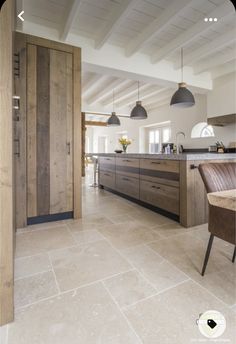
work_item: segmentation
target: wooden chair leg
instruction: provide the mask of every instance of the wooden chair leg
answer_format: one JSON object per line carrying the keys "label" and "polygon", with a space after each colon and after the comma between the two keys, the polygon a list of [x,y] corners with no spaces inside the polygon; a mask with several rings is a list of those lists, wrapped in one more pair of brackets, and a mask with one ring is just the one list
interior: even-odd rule
{"label": "wooden chair leg", "polygon": [[233,255],[232,260],[233,264],[235,262],[236,252],[236,246],[235,246]]}
{"label": "wooden chair leg", "polygon": [[203,266],[201,275],[204,276],[204,275],[208,261],[210,254],[211,250],[214,237],[214,236],[215,235],[211,234],[209,239],[207,248],[206,252]]}

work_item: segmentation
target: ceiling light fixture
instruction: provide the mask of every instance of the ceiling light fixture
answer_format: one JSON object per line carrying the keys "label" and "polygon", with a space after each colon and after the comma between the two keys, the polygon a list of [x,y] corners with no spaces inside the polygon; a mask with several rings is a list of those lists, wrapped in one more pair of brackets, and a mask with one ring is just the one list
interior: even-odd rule
{"label": "ceiling light fixture", "polygon": [[115,111],[114,110],[114,89],[113,92],[113,110],[110,117],[109,118],[107,122],[107,126],[120,126],[120,120],[118,116],[117,116]]}
{"label": "ceiling light fixture", "polygon": [[183,48],[181,48],[181,68],[182,82],[177,85],[179,85],[179,89],[175,92],[171,99],[170,105],[172,106],[186,108],[195,105],[195,100],[193,94],[186,88],[186,84],[187,83],[183,82]]}
{"label": "ceiling light fixture", "polygon": [[130,118],[133,119],[139,120],[144,119],[148,118],[147,117],[147,112],[143,106],[142,107],[142,103],[139,99],[139,81],[138,84],[138,102],[137,100],[136,105],[131,112]]}

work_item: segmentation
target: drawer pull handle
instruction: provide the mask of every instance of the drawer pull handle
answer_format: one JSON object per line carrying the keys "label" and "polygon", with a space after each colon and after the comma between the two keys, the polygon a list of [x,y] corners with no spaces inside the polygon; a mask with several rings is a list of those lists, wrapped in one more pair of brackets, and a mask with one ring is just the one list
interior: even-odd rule
{"label": "drawer pull handle", "polygon": [[156,162],[152,161],[151,164],[158,164],[158,165],[162,163],[160,162]]}
{"label": "drawer pull handle", "polygon": [[104,173],[104,176],[106,176],[110,177],[110,174],[106,173]]}
{"label": "drawer pull handle", "polygon": [[126,181],[130,181],[130,179],[126,178],[122,178],[122,180]]}
{"label": "drawer pull handle", "polygon": [[159,187],[152,185],[152,188],[157,189],[161,189],[161,187]]}
{"label": "drawer pull handle", "polygon": [[131,162],[131,160],[125,159],[123,159],[123,162]]}
{"label": "drawer pull handle", "polygon": [[112,160],[110,158],[106,158],[105,160]]}
{"label": "drawer pull handle", "polygon": [[193,164],[191,164],[190,167],[190,169],[198,169],[198,166],[197,166]]}

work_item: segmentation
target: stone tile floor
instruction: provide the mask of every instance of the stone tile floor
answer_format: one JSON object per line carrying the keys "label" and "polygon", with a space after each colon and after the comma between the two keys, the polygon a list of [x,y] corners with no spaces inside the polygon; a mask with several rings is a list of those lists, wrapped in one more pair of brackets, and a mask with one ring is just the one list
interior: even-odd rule
{"label": "stone tile floor", "polygon": [[103,190],[89,188],[89,177],[83,184],[83,219],[75,221],[71,220],[27,227],[18,231],[16,242],[15,281],[15,322],[0,329],[0,344],[134,344],[138,343],[151,344],[187,344],[206,340],[200,333],[195,323],[200,313],[212,309],[222,312],[227,320],[226,332],[218,339],[219,343],[235,343],[236,293],[236,264],[231,263],[233,247],[219,240],[215,241],[205,276],[200,275],[202,264],[209,235],[205,225],[187,229],[171,220]]}

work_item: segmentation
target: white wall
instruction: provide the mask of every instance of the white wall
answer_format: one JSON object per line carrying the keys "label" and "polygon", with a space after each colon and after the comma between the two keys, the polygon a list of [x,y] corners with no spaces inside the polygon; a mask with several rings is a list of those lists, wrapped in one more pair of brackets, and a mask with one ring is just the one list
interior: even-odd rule
{"label": "white wall", "polygon": [[215,79],[213,83],[213,91],[208,92],[207,99],[207,113],[208,117],[214,117],[219,116],[236,113],[236,73],[232,73],[225,76]]}
{"label": "white wall", "polygon": [[128,131],[128,137],[132,139],[133,143],[128,148],[128,152],[133,153],[141,152],[140,153],[145,152],[143,148],[144,133],[143,126],[169,121],[171,121],[171,127],[172,133],[171,142],[175,142],[176,133],[179,131],[184,131],[186,135],[185,139],[180,138],[180,143],[182,143],[185,148],[207,148],[210,144],[214,144],[218,140],[222,141],[227,146],[231,141],[236,141],[235,132],[235,126],[219,127],[214,127],[215,134],[214,138],[191,139],[191,132],[192,128],[196,123],[206,121],[207,115],[207,96],[203,95],[195,96],[196,103],[194,107],[186,109],[180,109],[171,107],[168,105],[161,107],[152,113],[148,113],[148,119],[139,121],[121,118],[121,127],[94,127],[94,140],[96,141],[98,136],[103,135],[107,135],[108,139],[108,152],[113,152],[117,148],[121,148],[117,140],[117,134],[122,131]]}

